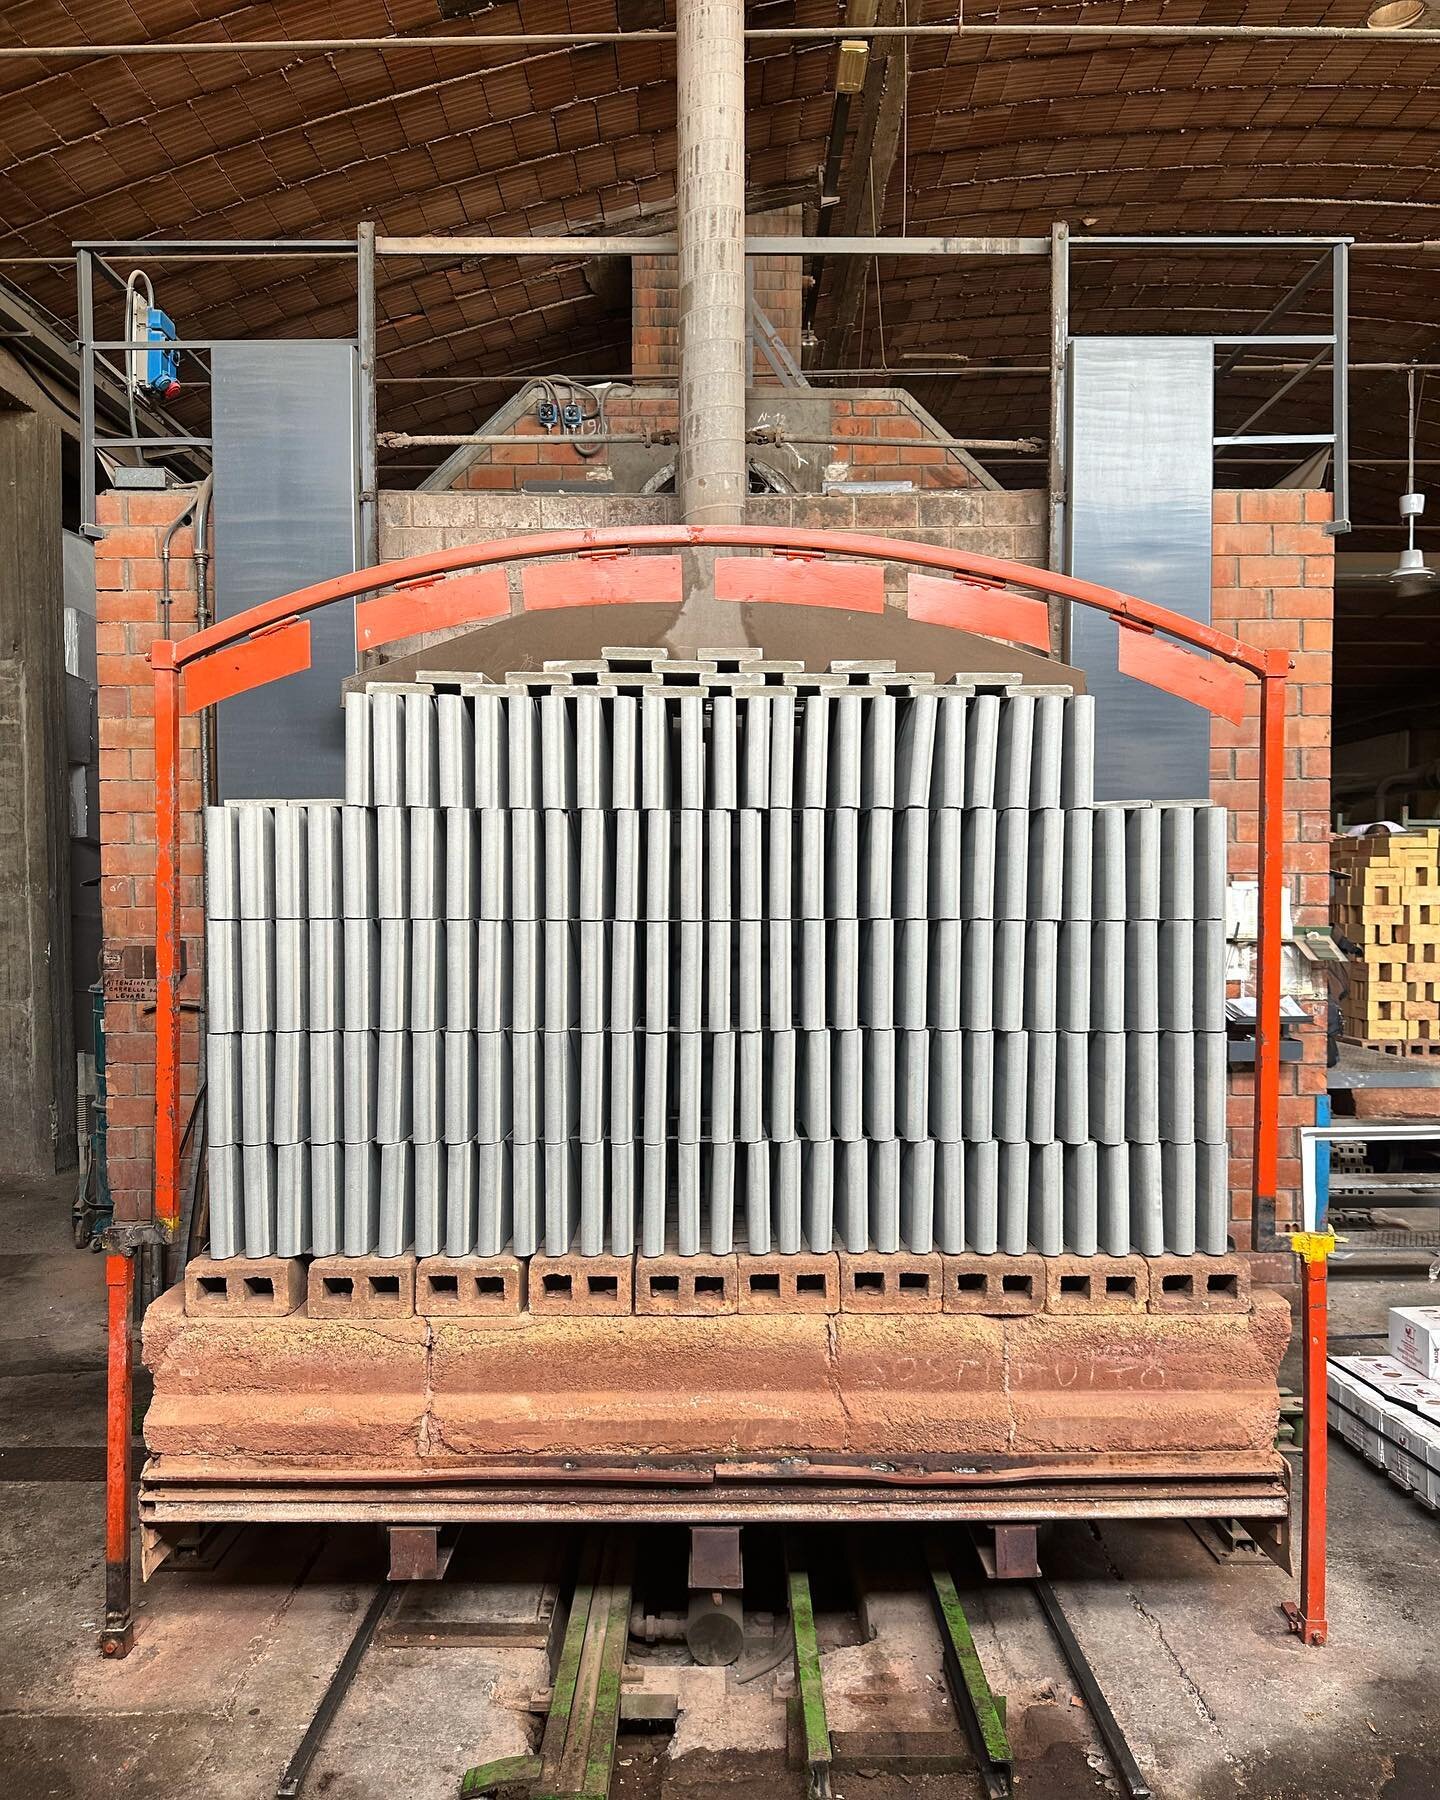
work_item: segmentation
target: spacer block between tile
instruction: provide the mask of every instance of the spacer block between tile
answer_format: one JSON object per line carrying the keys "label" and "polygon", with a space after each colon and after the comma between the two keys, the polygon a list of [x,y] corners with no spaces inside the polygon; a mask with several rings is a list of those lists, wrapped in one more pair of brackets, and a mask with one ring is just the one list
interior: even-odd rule
{"label": "spacer block between tile", "polygon": [[988,1255],[970,1254],[946,1255],[943,1259],[943,1311],[948,1314],[995,1316],[1022,1316],[1044,1310],[1046,1291],[1045,1259],[1038,1255],[1011,1256],[997,1253]]}
{"label": "spacer block between tile", "polygon": [[428,1317],[487,1317],[517,1315],[526,1309],[527,1281],[525,1263],[511,1253],[490,1257],[473,1256],[453,1257],[438,1255],[419,1259],[416,1268],[416,1313]]}
{"label": "spacer block between tile", "polygon": [[738,1260],[739,1311],[743,1314],[806,1313],[833,1314],[841,1310],[839,1256],[834,1253],[800,1252],[788,1255],[739,1253]]}
{"label": "spacer block between tile", "polygon": [[942,1309],[943,1260],[939,1253],[920,1255],[905,1253],[852,1253],[843,1251],[838,1254],[842,1312],[899,1313],[939,1313]]}
{"label": "spacer block between tile", "polygon": [[1188,1256],[1167,1256],[1149,1259],[1150,1283],[1149,1310],[1154,1313],[1240,1314],[1252,1311],[1251,1272],[1247,1259],[1236,1255],[1215,1256],[1199,1254]]}
{"label": "spacer block between tile", "polygon": [[630,1257],[565,1255],[558,1257],[536,1254],[528,1260],[528,1311],[543,1316],[619,1316],[631,1314],[634,1309],[634,1259]]}
{"label": "spacer block between tile", "polygon": [[187,1263],[184,1276],[184,1311],[188,1317],[227,1315],[245,1317],[282,1317],[295,1312],[306,1297],[306,1265],[299,1258],[244,1258],[215,1259],[208,1256],[196,1256]]}
{"label": "spacer block between tile", "polygon": [[1045,1258],[1045,1312],[1063,1315],[1120,1315],[1146,1312],[1150,1295],[1149,1262],[1138,1254],[1119,1257],[1099,1256],[1086,1257],[1067,1254]]}
{"label": "spacer block between tile", "polygon": [[634,1310],[637,1315],[666,1315],[699,1316],[732,1314],[737,1311],[737,1271],[735,1255],[698,1254],[691,1256],[668,1254],[652,1257],[636,1256],[634,1272]]}
{"label": "spacer block between tile", "polygon": [[341,1256],[318,1258],[311,1262],[308,1273],[307,1314],[311,1319],[388,1319],[410,1317],[415,1313],[416,1260],[412,1254],[391,1258],[369,1255],[353,1257]]}

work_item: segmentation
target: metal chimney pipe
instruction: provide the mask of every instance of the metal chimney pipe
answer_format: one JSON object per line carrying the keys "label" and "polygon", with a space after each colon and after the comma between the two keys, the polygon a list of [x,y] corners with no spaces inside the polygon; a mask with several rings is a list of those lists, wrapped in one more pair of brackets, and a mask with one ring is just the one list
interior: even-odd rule
{"label": "metal chimney pipe", "polygon": [[746,450],[746,333],[744,107],[744,0],[677,0],[678,165],[677,178],[680,374],[677,485],[685,524],[724,525],[743,523],[748,489]]}

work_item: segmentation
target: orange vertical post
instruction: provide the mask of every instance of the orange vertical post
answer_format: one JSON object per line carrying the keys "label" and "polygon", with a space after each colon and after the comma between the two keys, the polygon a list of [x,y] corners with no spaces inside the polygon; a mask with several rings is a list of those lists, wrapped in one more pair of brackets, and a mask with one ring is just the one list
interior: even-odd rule
{"label": "orange vertical post", "polygon": [[132,1508],[130,1444],[133,1397],[132,1318],[135,1280],[133,1255],[113,1252],[106,1256],[108,1379],[106,1433],[106,1474],[105,1619],[99,1642],[102,1656],[118,1659],[128,1655],[133,1643],[131,1596],[131,1528]]}
{"label": "orange vertical post", "polygon": [[180,780],[180,671],[176,665],[174,643],[162,639],[153,645],[149,657],[155,673],[154,736],[156,799],[156,1066],[154,1146],[154,1214],[162,1241],[172,1238],[180,1216],[180,1036],[179,991],[181,952],[179,925]]}
{"label": "orange vertical post", "polygon": [[1284,1610],[1292,1629],[1306,1645],[1323,1646],[1327,1640],[1326,1595],[1327,1483],[1328,1461],[1327,1348],[1328,1312],[1328,1242],[1322,1241],[1302,1250],[1303,1382],[1304,1400],[1300,1603],[1286,1603]]}
{"label": "orange vertical post", "polygon": [[1255,1115],[1253,1142],[1252,1230],[1274,1232],[1278,1180],[1282,961],[1283,951],[1285,718],[1286,688],[1284,654],[1277,654],[1278,667],[1267,668],[1261,676],[1260,715],[1260,784],[1258,830],[1258,889],[1256,1011]]}
{"label": "orange vertical post", "polygon": [[[1268,1220],[1272,1234],[1278,1182],[1283,941],[1286,658],[1277,652],[1261,677],[1256,1012],[1255,1106],[1252,1223],[1257,1230]],[[1302,1251],[1303,1360],[1302,1387],[1304,1408],[1300,1602],[1284,1606],[1292,1628],[1305,1644],[1323,1645],[1328,1631],[1325,1616],[1328,1429],[1326,1356],[1328,1283],[1324,1250]]]}

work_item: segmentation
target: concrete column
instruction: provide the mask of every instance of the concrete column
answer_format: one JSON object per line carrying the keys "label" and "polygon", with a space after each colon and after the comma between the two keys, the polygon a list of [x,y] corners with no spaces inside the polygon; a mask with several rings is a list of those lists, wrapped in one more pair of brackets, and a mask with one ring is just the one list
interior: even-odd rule
{"label": "concrete column", "polygon": [[744,52],[744,0],[677,0],[678,165],[677,179],[680,363],[678,487],[684,522],[695,526],[743,523],[748,483],[746,474]]}
{"label": "concrete column", "polygon": [[73,1162],[75,1087],[70,965],[68,778],[64,716],[63,594],[60,431],[53,422],[28,411],[0,411],[0,1173],[42,1178]]}

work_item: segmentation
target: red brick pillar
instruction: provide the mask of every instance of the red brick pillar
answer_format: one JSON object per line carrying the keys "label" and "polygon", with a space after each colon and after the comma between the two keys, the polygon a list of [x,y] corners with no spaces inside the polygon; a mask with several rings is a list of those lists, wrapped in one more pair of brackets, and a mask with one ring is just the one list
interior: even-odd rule
{"label": "red brick pillar", "polygon": [[[155,820],[154,813],[153,690],[147,652],[161,634],[162,540],[166,529],[194,497],[192,488],[160,491],[113,491],[100,497],[99,519],[106,532],[96,547],[97,651],[102,912],[108,1102],[108,1167],[117,1220],[145,1219],[151,1214],[154,1069]],[[181,990],[182,1109],[188,1119],[197,1083],[203,928],[199,721],[182,721],[181,781],[180,920],[186,971]],[[196,589],[189,526],[177,532],[171,544],[170,636],[184,636],[196,627]]]}
{"label": "red brick pillar", "polygon": [[632,373],[641,378],[678,378],[678,283],[677,260],[674,256],[637,256],[631,259],[632,281]]}
{"label": "red brick pillar", "polygon": [[[1296,927],[1324,925],[1329,917],[1331,681],[1333,630],[1334,541],[1323,529],[1332,516],[1331,497],[1322,491],[1268,490],[1215,493],[1214,502],[1212,620],[1216,627],[1258,646],[1285,650],[1292,661],[1286,729],[1285,870]],[[1256,876],[1258,823],[1258,686],[1246,717],[1238,726],[1215,718],[1211,733],[1211,798],[1230,807],[1230,877],[1242,880]],[[1326,1049],[1323,999],[1308,1003],[1311,1021],[1298,1029],[1304,1060],[1281,1065],[1281,1134],[1276,1229],[1283,1233],[1298,1222],[1300,1195],[1298,1127],[1315,1121],[1315,1098],[1325,1090]],[[1254,1121],[1254,1073],[1241,1069],[1230,1076],[1231,1215],[1238,1246],[1251,1248],[1251,1155]]]}

